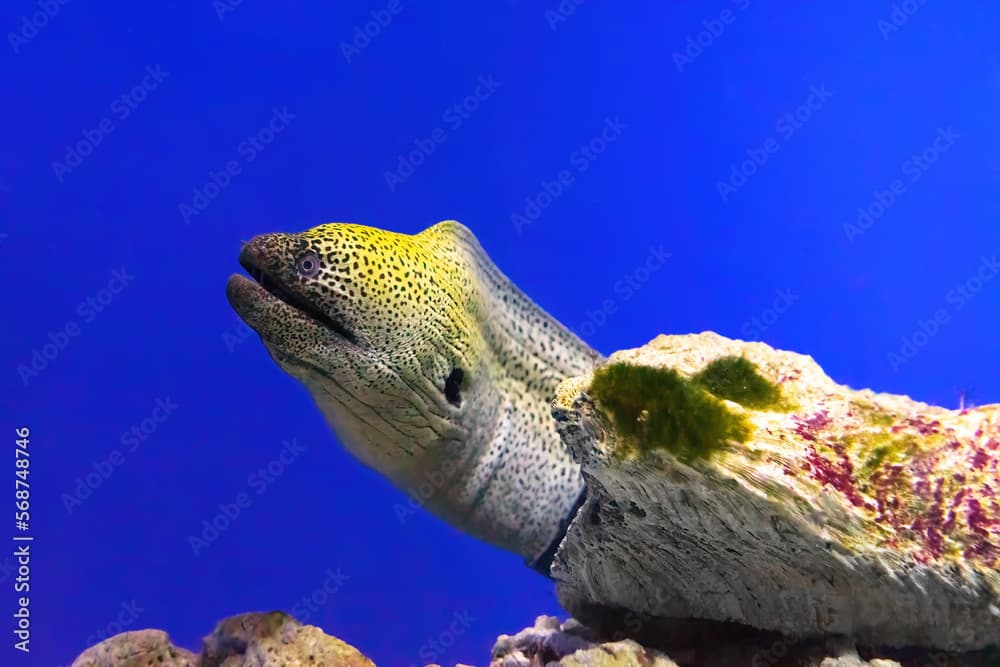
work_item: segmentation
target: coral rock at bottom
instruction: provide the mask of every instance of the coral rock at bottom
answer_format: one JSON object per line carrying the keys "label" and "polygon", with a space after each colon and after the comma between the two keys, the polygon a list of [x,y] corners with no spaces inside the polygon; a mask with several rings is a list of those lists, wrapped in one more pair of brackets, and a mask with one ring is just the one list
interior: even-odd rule
{"label": "coral rock at bottom", "polygon": [[213,632],[203,640],[202,653],[198,655],[172,645],[166,633],[158,630],[146,630],[122,633],[105,640],[84,652],[73,662],[72,667],[226,667],[375,667],[373,663],[356,649],[316,627],[303,625],[289,615],[280,612],[243,614],[226,619],[218,624]]}
{"label": "coral rock at bottom", "polygon": [[501,635],[493,649],[493,658],[489,667],[534,667],[539,666],[586,667],[678,667],[675,662],[659,651],[645,649],[634,641],[626,639],[602,643],[586,628],[573,620],[561,625],[555,617],[539,616],[533,627],[525,629],[513,636]]}
{"label": "coral rock at bottom", "polygon": [[[813,642],[798,642],[783,638],[765,637],[762,632],[751,638],[744,637],[736,638],[717,634],[693,642],[689,636],[683,648],[665,652],[644,647],[632,639],[619,639],[620,634],[602,639],[593,631],[573,619],[561,625],[555,617],[539,616],[534,625],[512,636],[502,635],[494,646],[491,667],[901,667],[899,662],[883,659],[862,660],[849,642],[833,640]],[[939,662],[927,663],[935,667],[964,666],[960,663]]]}
{"label": "coral rock at bottom", "polygon": [[[755,630],[679,625],[632,627],[633,633],[600,631],[572,619],[562,624],[554,617],[539,616],[534,625],[512,636],[502,634],[495,643],[488,667],[997,667],[1000,662],[990,658],[966,660],[937,654],[910,653],[898,656],[898,661],[874,657],[860,658],[853,644],[843,639],[797,640]],[[353,647],[315,627],[304,625],[282,612],[241,614],[222,621],[204,641],[199,654],[174,646],[165,632],[156,629],[121,633],[89,649],[77,658],[71,667],[374,667],[374,663]],[[639,635],[651,637],[649,642],[634,639]]]}

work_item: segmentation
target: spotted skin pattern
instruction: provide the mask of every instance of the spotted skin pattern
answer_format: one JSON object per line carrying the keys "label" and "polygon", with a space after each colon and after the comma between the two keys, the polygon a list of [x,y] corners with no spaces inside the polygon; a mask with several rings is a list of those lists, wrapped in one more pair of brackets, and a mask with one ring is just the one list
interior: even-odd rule
{"label": "spotted skin pattern", "polygon": [[535,304],[496,267],[467,228],[454,221],[444,221],[412,236],[353,224],[329,223],[298,234],[267,234],[253,238],[241,252],[241,262],[258,281],[235,274],[226,290],[234,309],[259,335],[275,362],[307,387],[346,449],[446,521],[479,538],[533,561],[549,548],[583,490],[579,469],[564,449],[551,418],[550,403],[558,382],[593,369],[602,357]]}

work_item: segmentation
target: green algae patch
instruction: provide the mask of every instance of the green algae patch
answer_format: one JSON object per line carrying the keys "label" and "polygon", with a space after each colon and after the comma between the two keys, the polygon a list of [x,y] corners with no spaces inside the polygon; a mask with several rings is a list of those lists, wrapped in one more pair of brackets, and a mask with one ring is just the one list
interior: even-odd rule
{"label": "green algae patch", "polygon": [[652,449],[666,450],[683,462],[689,464],[697,460],[709,459],[716,452],[724,449],[730,441],[747,442],[754,427],[744,415],[734,413],[718,398],[707,391],[702,385],[684,377],[675,370],[617,363],[602,367],[595,371],[588,392],[611,418],[615,427],[623,437],[622,454],[639,453]]}
{"label": "green algae patch", "polygon": [[718,358],[710,363],[701,371],[692,377],[691,381],[702,385],[714,395],[737,403],[751,409],[760,410],[779,407],[782,402],[780,388],[762,376],[752,362],[741,356],[728,356]]}
{"label": "green algae patch", "polygon": [[878,407],[873,402],[866,400],[849,400],[852,409],[858,410],[863,421],[873,427],[889,427],[898,422],[899,417]]}
{"label": "green algae patch", "polygon": [[890,427],[898,420],[895,416],[882,412],[875,412],[870,415],[870,420],[873,425],[883,427]]}
{"label": "green algae patch", "polygon": [[874,448],[869,455],[864,461],[859,472],[859,477],[863,478],[867,478],[875,471],[881,467],[891,452],[891,448],[887,445],[881,445]]}
{"label": "green algae patch", "polygon": [[858,473],[859,478],[866,480],[880,471],[884,472],[885,466],[891,464],[899,465],[916,459],[921,449],[920,442],[914,434],[906,433],[897,435],[885,430],[875,430],[859,435],[860,451],[858,455],[862,460]]}

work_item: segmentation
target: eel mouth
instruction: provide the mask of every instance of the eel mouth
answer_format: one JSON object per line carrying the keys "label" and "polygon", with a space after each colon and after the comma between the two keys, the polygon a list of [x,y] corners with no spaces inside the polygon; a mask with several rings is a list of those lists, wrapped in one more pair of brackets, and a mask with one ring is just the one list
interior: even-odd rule
{"label": "eel mouth", "polygon": [[[265,293],[342,338],[353,344],[358,346],[358,340],[355,334],[342,322],[335,319],[317,307],[307,299],[285,288],[277,278],[263,269],[251,252],[243,251],[239,257],[239,263]],[[239,276],[233,276],[230,280],[230,290],[235,290]]]}

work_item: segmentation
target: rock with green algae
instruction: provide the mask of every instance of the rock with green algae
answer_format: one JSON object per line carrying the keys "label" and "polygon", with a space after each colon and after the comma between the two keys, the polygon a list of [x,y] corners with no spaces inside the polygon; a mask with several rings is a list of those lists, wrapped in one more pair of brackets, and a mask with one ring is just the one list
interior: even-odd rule
{"label": "rock with green algae", "polygon": [[893,395],[854,390],[832,381],[810,357],[705,333],[686,336],[661,336],[642,348],[618,352],[590,375],[565,381],[559,388],[552,408],[563,440],[583,470],[589,497],[570,527],[552,566],[562,604],[583,619],[598,609],[626,611],[656,618],[690,618],[732,622],[801,637],[850,636],[867,645],[970,651],[1000,644],[1000,405],[953,411]]}
{"label": "rock with green algae", "polygon": [[84,652],[72,663],[73,667],[208,667],[375,667],[373,663],[356,649],[314,626],[303,625],[292,617],[281,612],[243,614],[222,620],[210,635],[204,638],[200,655],[172,645],[165,631],[147,630],[122,633],[107,639]]}

